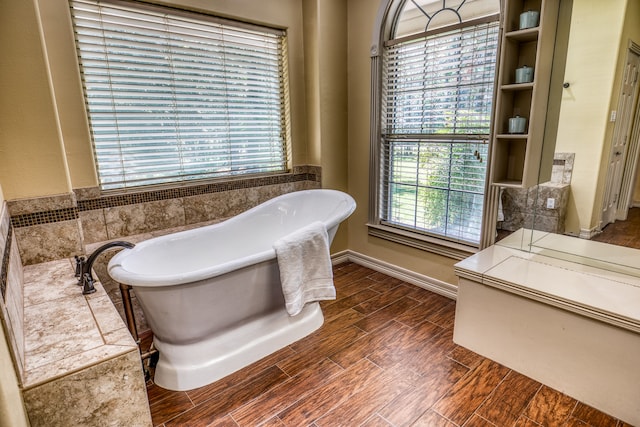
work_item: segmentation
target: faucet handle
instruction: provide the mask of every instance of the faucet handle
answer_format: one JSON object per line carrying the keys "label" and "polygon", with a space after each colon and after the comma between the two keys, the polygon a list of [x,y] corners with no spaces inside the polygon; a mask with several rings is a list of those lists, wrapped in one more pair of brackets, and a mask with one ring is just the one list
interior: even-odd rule
{"label": "faucet handle", "polygon": [[76,262],[75,271],[75,277],[79,279],[80,282],[81,278],[84,263],[86,262],[86,257],[82,256],[75,255],[74,257]]}
{"label": "faucet handle", "polygon": [[82,294],[85,295],[94,293],[96,290],[94,286],[94,280],[90,273],[84,273],[82,281],[83,289]]}

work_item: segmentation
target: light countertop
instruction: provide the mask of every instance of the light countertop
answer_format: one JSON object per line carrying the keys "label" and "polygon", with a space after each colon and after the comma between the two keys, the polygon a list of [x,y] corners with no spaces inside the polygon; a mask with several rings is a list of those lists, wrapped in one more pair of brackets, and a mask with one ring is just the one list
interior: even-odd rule
{"label": "light countertop", "polygon": [[99,282],[95,284],[96,292],[85,296],[74,275],[74,266],[72,260],[64,259],[24,267],[24,364],[23,387],[27,389],[51,380],[102,362],[138,349],[126,326]]}
{"label": "light countertop", "polygon": [[[534,232],[528,231],[507,238],[512,240],[488,248],[456,264],[455,269],[459,276],[490,286],[504,290],[640,333],[640,278],[636,266],[640,265],[640,250],[622,247],[549,233]],[[526,250],[517,248],[520,242],[527,242],[521,246]],[[531,241],[535,242],[529,251],[527,247]]]}

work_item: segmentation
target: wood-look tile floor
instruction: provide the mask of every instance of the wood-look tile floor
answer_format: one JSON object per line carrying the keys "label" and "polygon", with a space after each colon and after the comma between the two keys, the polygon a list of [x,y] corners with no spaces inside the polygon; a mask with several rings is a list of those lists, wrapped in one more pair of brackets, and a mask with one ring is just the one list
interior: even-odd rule
{"label": "wood-look tile floor", "polygon": [[594,236],[592,240],[638,249],[640,249],[640,208],[631,208],[629,210],[627,219],[623,221],[617,221],[606,226],[604,228],[600,234]]}
{"label": "wood-look tile floor", "polygon": [[[637,207],[629,209],[627,220],[617,221],[613,223],[606,225],[601,232],[593,236],[591,240],[637,249],[640,249],[640,207]],[[501,240],[513,233],[510,231],[498,229],[497,232],[496,242]]]}
{"label": "wood-look tile floor", "polygon": [[622,422],[505,367],[454,344],[452,340],[455,309],[455,301],[352,263],[345,263],[334,268],[337,300],[322,303],[326,322],[317,332],[217,382],[192,391],[176,392],[163,389],[149,381],[147,389],[154,425],[167,427],[180,426],[362,426],[371,427],[394,426],[437,426],[448,427],[515,426],[519,427],[560,426],[629,427]]}

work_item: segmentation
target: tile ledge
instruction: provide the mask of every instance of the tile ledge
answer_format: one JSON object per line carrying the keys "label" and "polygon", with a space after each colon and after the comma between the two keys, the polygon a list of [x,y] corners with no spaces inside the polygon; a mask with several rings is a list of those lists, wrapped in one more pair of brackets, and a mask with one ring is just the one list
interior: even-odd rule
{"label": "tile ledge", "polygon": [[44,365],[30,371],[25,371],[25,377],[21,387],[25,391],[76,373],[80,372],[109,360],[114,359],[134,351],[139,352],[137,346],[133,347],[121,345],[108,344],[101,347],[107,354],[100,358],[96,358],[90,362],[79,364],[71,368],[64,366],[59,372],[55,371],[55,365],[59,362],[68,362],[83,357],[84,354],[96,349],[89,350],[84,352],[73,355],[66,359],[55,362],[49,365]]}
{"label": "tile ledge", "polygon": [[[59,269],[68,269],[68,276],[74,279],[73,260],[67,258],[23,267],[25,274],[25,287],[32,286],[39,286],[48,279],[41,276],[46,273],[50,278],[52,273],[57,277],[65,277],[63,286],[72,286],[77,287],[77,298],[73,295],[64,295],[59,298],[50,299],[28,307],[32,309],[36,306],[43,306],[47,304],[66,304],[65,311],[71,312],[88,309],[92,316],[94,327],[102,339],[103,344],[79,353],[57,354],[51,360],[32,369],[28,369],[22,372],[21,384],[25,390],[83,370],[132,351],[139,351],[137,345],[127,330],[126,338],[116,344],[107,342],[105,335],[100,331],[105,330],[103,323],[119,322],[126,331],[126,325],[113,305],[111,303],[111,313],[103,314],[96,316],[90,302],[93,298],[108,297],[100,282],[96,282],[96,293],[86,296],[82,295],[81,288],[76,285],[75,280],[71,281],[66,280],[67,275]],[[80,340],[84,338],[70,331],[64,335],[66,340]],[[26,315],[30,310],[25,313],[24,324],[37,321]],[[23,366],[30,355],[28,351],[24,355]],[[41,331],[46,334],[46,330]]]}

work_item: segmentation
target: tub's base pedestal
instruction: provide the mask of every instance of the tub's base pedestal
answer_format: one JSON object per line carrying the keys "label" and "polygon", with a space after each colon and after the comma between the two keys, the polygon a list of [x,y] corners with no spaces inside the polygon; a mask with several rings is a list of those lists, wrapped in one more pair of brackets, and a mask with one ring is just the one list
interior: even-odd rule
{"label": "tub's base pedestal", "polygon": [[164,343],[156,337],[153,342],[161,354],[155,371],[154,382],[162,388],[178,391],[190,390],[212,383],[312,333],[322,325],[324,320],[320,306],[317,302],[305,306],[301,313],[291,318],[284,309],[253,320],[241,326],[210,338],[204,341],[182,345]]}

